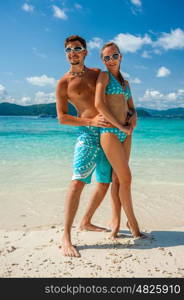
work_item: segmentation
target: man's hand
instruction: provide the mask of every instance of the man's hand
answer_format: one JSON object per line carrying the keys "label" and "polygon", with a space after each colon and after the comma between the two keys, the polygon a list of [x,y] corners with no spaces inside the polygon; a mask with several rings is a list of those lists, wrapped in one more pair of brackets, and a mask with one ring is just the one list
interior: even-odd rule
{"label": "man's hand", "polygon": [[91,126],[102,127],[112,127],[112,125],[107,121],[106,120],[103,115],[99,114],[98,115],[94,117],[91,121]]}
{"label": "man's hand", "polygon": [[137,123],[137,115],[135,111],[131,116],[129,113],[127,114],[126,123],[127,121],[129,125],[130,124],[134,129],[136,127]]}

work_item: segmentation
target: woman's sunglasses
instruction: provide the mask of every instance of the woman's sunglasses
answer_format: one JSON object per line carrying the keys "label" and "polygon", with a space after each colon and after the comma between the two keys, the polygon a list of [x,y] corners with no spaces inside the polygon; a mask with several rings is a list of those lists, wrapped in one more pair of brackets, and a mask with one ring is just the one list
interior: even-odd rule
{"label": "woman's sunglasses", "polygon": [[66,49],[65,47],[65,52],[68,53],[73,52],[71,51],[78,52],[85,50],[85,48],[81,46],[77,46],[73,48],[67,47]]}
{"label": "woman's sunglasses", "polygon": [[104,56],[103,58],[105,62],[111,61],[110,60],[112,57],[115,61],[116,60],[119,58],[120,54],[118,53],[114,53],[113,55],[109,56]]}

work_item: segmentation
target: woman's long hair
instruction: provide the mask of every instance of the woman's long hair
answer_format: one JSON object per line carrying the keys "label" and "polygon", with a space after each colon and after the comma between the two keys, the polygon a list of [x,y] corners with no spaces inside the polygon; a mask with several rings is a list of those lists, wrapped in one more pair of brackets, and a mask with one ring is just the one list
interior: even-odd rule
{"label": "woman's long hair", "polygon": [[[117,48],[119,54],[121,54],[120,50],[117,44],[113,42],[109,42],[107,43],[102,47],[101,52],[101,58],[103,58],[103,50],[108,47],[113,46]],[[121,81],[124,88],[126,87],[125,81],[120,71],[120,67],[119,66],[119,71],[118,75]]]}

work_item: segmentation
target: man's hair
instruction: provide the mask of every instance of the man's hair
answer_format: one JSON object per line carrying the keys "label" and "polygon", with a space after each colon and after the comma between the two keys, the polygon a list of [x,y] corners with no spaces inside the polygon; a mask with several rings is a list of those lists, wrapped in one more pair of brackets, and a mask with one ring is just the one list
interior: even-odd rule
{"label": "man's hair", "polygon": [[84,39],[81,37],[77,35],[71,35],[73,36],[69,36],[69,37],[65,39],[64,45],[66,49],[67,44],[70,42],[79,41],[86,50],[86,43],[85,39]]}

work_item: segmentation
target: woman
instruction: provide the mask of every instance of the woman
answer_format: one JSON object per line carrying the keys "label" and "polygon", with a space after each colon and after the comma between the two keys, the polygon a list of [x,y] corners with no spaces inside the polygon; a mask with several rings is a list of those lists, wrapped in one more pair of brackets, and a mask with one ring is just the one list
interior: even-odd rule
{"label": "woman", "polygon": [[108,70],[100,73],[97,81],[95,100],[95,105],[99,112],[104,116],[106,120],[112,124],[113,128],[100,128],[100,135],[101,145],[108,159],[112,166],[114,173],[113,177],[117,176],[119,183],[119,195],[120,203],[117,197],[117,191],[113,191],[113,187],[117,189],[117,185],[113,183],[112,188],[112,194],[116,195],[113,199],[113,221],[112,236],[116,237],[120,224],[121,205],[123,208],[128,220],[127,224],[134,237],[140,237],[142,236],[133,210],[131,192],[131,172],[128,164],[130,152],[130,138],[134,125],[133,126],[127,123],[127,116],[130,109],[135,114],[134,106],[128,82],[124,80],[120,72],[120,65],[122,58],[122,56],[118,47],[115,43],[111,42],[104,45],[101,51],[101,57],[107,69]]}

